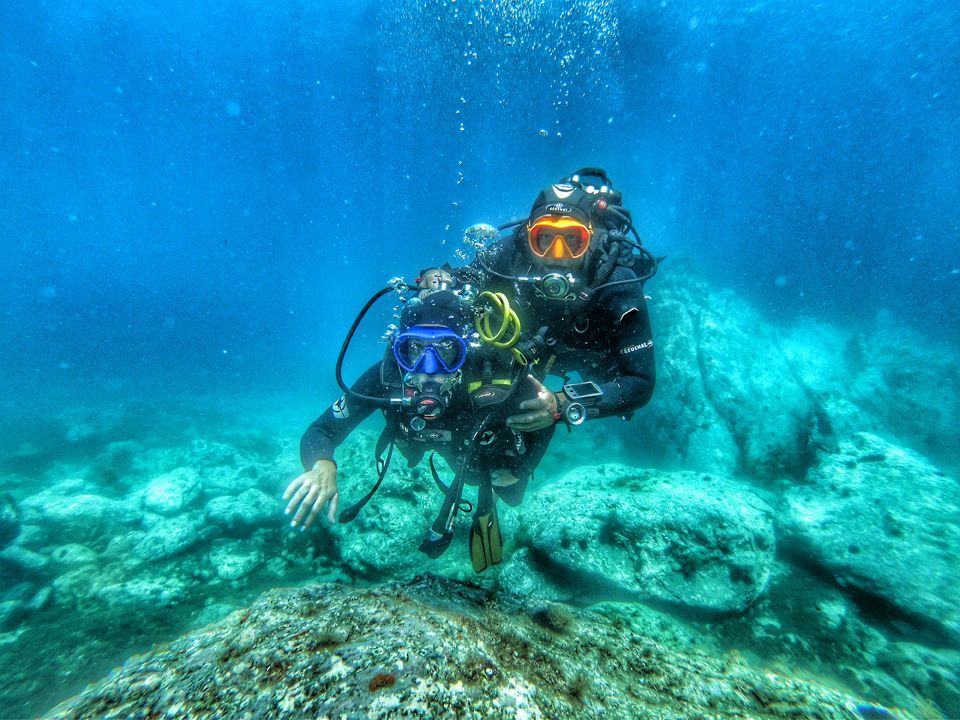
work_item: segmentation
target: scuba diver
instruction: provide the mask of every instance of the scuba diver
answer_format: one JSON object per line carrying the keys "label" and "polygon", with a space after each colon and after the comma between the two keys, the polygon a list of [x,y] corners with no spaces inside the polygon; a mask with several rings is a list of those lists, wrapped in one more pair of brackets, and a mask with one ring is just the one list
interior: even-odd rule
{"label": "scuba diver", "polygon": [[[564,421],[569,429],[589,419],[618,415],[627,419],[651,398],[655,382],[654,348],[643,283],[655,274],[659,260],[643,247],[628,210],[621,206],[622,198],[602,168],[584,168],[539,192],[528,217],[494,228],[488,225],[469,228],[466,235],[477,247],[477,257],[471,265],[474,281],[488,289],[496,289],[519,300],[517,311],[527,331],[517,345],[544,380],[552,371],[565,379],[561,392],[552,392],[531,376],[538,395],[519,404],[521,412],[507,417],[507,426],[529,433]],[[583,382],[572,382],[569,374],[577,372]],[[512,228],[512,234],[502,239],[499,232]]]}
{"label": "scuba diver", "polygon": [[[301,440],[301,461],[306,471],[288,485],[284,495],[287,515],[296,511],[291,525],[304,531],[328,503],[328,520],[349,523],[372,497],[386,474],[395,447],[413,468],[430,451],[429,463],[435,483],[444,497],[439,512],[419,549],[434,559],[444,552],[450,543],[457,513],[475,511],[469,537],[471,562],[477,573],[502,560],[502,542],[496,510],[497,496],[513,506],[520,503],[532,471],[544,455],[554,427],[532,432],[505,427],[505,416],[516,409],[517,402],[536,397],[536,389],[526,377],[523,359],[512,347],[520,335],[520,322],[505,296],[476,292],[467,284],[460,284],[449,265],[420,272],[417,287],[387,286],[368,301],[350,329],[337,361],[337,380],[345,394],[309,426]],[[413,290],[417,296],[407,300],[383,360],[371,367],[349,388],[342,380],[342,362],[351,338],[364,315],[380,296],[399,289]],[[334,451],[362,421],[380,407],[387,423],[376,445],[377,481],[364,498],[337,515],[339,496]],[[449,485],[439,478],[433,456],[439,453],[456,475]],[[478,485],[476,508],[463,497],[464,485]]]}

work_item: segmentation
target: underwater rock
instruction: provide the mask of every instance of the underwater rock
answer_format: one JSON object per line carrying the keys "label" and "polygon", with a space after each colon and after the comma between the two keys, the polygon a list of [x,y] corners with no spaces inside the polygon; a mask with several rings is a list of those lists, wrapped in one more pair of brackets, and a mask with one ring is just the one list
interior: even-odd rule
{"label": "underwater rock", "polygon": [[655,300],[650,304],[657,344],[657,389],[650,403],[641,410],[644,427],[642,436],[633,438],[634,451],[658,467],[688,469],[723,475],[745,470],[757,483],[769,483],[784,477],[802,477],[809,462],[807,440],[815,409],[779,347],[779,332],[746,303],[729,291],[715,292],[693,273],[673,272],[658,280]]}
{"label": "underwater rock", "polygon": [[920,456],[867,433],[859,433],[838,444],[838,452],[826,456],[809,474],[807,484],[787,490],[778,522],[784,543],[798,551],[797,556],[826,570],[840,584],[885,601],[921,624],[932,627],[943,641],[960,643],[960,496],[960,486]]}
{"label": "underwater rock", "polygon": [[46,555],[32,551],[18,545],[11,545],[0,552],[0,567],[3,571],[3,575],[9,579],[19,579],[24,576],[35,575],[42,575],[48,571],[51,562]]}
{"label": "underwater rock", "polygon": [[47,585],[36,592],[27,604],[27,608],[32,612],[38,611],[46,608],[51,605],[53,597],[53,588]]}
{"label": "underwater rock", "polygon": [[0,497],[0,549],[4,548],[16,539],[21,530],[19,512],[15,504],[13,497],[8,494],[2,494]]}
{"label": "underwater rock", "polygon": [[258,568],[264,561],[264,554],[258,548],[250,548],[248,542],[241,541],[219,540],[214,542],[208,556],[208,561],[220,579],[230,581],[242,579]]}
{"label": "underwater rock", "polygon": [[96,565],[87,565],[60,574],[53,578],[51,585],[55,604],[59,606],[69,606],[83,602],[95,594],[102,581],[99,569]]}
{"label": "underwater rock", "polygon": [[249,465],[241,470],[233,466],[225,466],[203,467],[200,473],[201,487],[204,498],[208,500],[221,496],[236,497],[256,484],[256,478],[251,476],[255,473],[253,465]]}
{"label": "underwater rock", "polygon": [[525,509],[521,533],[538,570],[553,581],[567,583],[559,589],[566,595],[585,599],[586,595],[657,600],[687,610],[721,613],[744,610],[765,591],[776,552],[772,509],[745,485],[692,472],[664,473],[611,464],[581,467],[533,495]]}
{"label": "underwater rock", "polygon": [[739,453],[735,440],[707,393],[698,358],[698,331],[703,308],[708,302],[708,291],[705,285],[688,278],[681,282],[675,278],[662,286],[650,308],[653,324],[656,329],[657,387],[651,402],[642,409],[643,439],[634,437],[632,443],[651,446],[652,459],[658,467],[672,467],[728,475],[736,469]]}
{"label": "underwater rock", "polygon": [[167,609],[185,600],[188,595],[188,589],[183,580],[175,577],[158,577],[145,575],[125,582],[94,586],[94,595],[111,609],[138,612],[143,612]]}
{"label": "underwater rock", "polygon": [[955,467],[960,467],[960,445],[957,441],[957,429],[960,424],[960,358],[953,348],[935,345],[908,328],[893,321],[890,316],[881,314],[873,333],[857,338],[854,348],[862,363],[851,384],[851,397],[854,402],[878,418],[883,425],[883,430],[923,452],[933,455]]}
{"label": "underwater rock", "polygon": [[[437,512],[441,499],[435,487],[432,494],[428,491],[416,496],[411,487],[409,494],[397,495],[393,490],[399,483],[405,485],[410,481],[395,476],[393,485],[368,504],[353,522],[338,533],[343,565],[352,574],[369,577],[408,578],[423,570],[428,558],[417,550],[426,531],[433,519],[430,515]],[[436,562],[443,562],[462,553],[462,545],[455,541],[448,552]],[[469,564],[469,559],[460,558],[462,562]]]}
{"label": "underwater rock", "polygon": [[558,629],[545,628],[533,618],[538,609],[506,594],[494,597],[470,584],[424,577],[407,584],[358,589],[332,584],[267,591],[248,609],[128,661],[109,676],[53,710],[45,717],[62,719],[145,716],[202,718],[245,717],[295,718],[322,717],[381,719],[398,717],[515,719],[635,717],[682,720],[706,717],[853,719],[858,699],[817,684],[661,644],[603,616],[567,608],[562,611],[571,617]]}
{"label": "underwater rock", "polygon": [[26,601],[34,592],[36,588],[34,583],[27,581],[20,581],[8,587],[3,587],[2,592],[0,595],[0,600],[7,601]]}
{"label": "underwater rock", "polygon": [[780,346],[790,366],[792,372],[807,391],[815,408],[816,421],[811,430],[811,444],[822,449],[835,449],[837,437],[846,437],[855,432],[880,430],[881,425],[871,414],[852,401],[850,391],[852,379],[859,370],[857,359],[850,356],[850,335],[831,325],[803,318],[788,331],[781,341]]}
{"label": "underwater rock", "polygon": [[15,541],[15,544],[24,548],[36,551],[41,549],[49,544],[49,533],[47,529],[38,525],[28,524],[20,525],[20,532]]}
{"label": "underwater rock", "polygon": [[[554,583],[537,562],[530,547],[523,546],[516,548],[496,571],[500,587],[507,588],[514,595],[548,601],[563,601],[571,595],[569,589]],[[525,543],[528,539],[523,530],[514,537]]]}
{"label": "underwater rock", "polygon": [[126,502],[88,493],[62,495],[55,489],[42,491],[21,501],[22,522],[44,526],[60,543],[71,543],[92,544],[105,535],[114,535],[121,525],[134,523],[140,519],[140,513]]}
{"label": "underwater rock", "polygon": [[79,544],[73,543],[55,547],[50,554],[50,558],[57,567],[58,571],[68,570],[78,567],[95,563],[97,559],[97,553],[89,547]]}
{"label": "underwater rock", "polygon": [[807,466],[807,438],[815,411],[806,392],[794,376],[785,357],[778,347],[778,337],[771,326],[764,322],[751,307],[730,292],[712,294],[710,303],[700,316],[698,358],[706,393],[717,412],[724,419],[740,450],[741,466],[754,478],[762,482],[778,479],[783,476],[801,477]]}
{"label": "underwater rock", "polygon": [[219,496],[210,500],[205,507],[205,514],[207,521],[222,528],[229,533],[247,533],[260,527],[276,526],[282,522],[282,507],[278,496],[272,497],[255,488],[250,488],[235,496]]}
{"label": "underwater rock", "polygon": [[184,511],[200,495],[200,483],[198,473],[191,468],[181,467],[150,480],[143,494],[143,504],[145,509],[151,512],[166,516],[176,515]]}
{"label": "underwater rock", "polygon": [[4,601],[0,601],[0,631],[6,632],[15,628],[30,612],[25,603],[19,600],[8,600]]}
{"label": "underwater rock", "polygon": [[165,518],[153,525],[150,529],[140,540],[133,549],[134,554],[141,559],[149,561],[157,561],[166,559],[182,553],[202,540],[201,531],[204,526],[204,520],[200,513],[196,512],[169,518]]}
{"label": "underwater rock", "polygon": [[934,701],[943,711],[947,717],[954,718],[960,717],[960,651],[931,648],[909,642],[896,642],[891,644],[878,657],[877,664],[915,692]]}

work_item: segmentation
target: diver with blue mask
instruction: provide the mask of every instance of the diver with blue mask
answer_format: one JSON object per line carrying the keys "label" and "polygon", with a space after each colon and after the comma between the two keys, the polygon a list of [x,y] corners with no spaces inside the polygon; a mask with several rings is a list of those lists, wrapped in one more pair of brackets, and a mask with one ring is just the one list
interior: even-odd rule
{"label": "diver with blue mask", "polygon": [[[308,427],[301,441],[301,460],[306,471],[291,483],[284,494],[293,527],[308,528],[326,505],[329,521],[350,522],[373,496],[385,476],[395,447],[413,468],[429,452],[433,478],[443,497],[436,521],[431,525],[419,549],[432,558],[441,555],[450,543],[457,514],[475,510],[469,537],[470,557],[477,573],[502,560],[502,541],[496,511],[497,496],[512,505],[519,505],[531,474],[545,452],[554,428],[531,433],[506,427],[505,416],[536,394],[516,353],[512,352],[510,338],[519,336],[515,315],[496,298],[475,298],[470,287],[456,287],[452,277],[441,281],[425,272],[420,273],[421,285],[411,289],[419,296],[408,300],[401,315],[400,328],[393,334],[383,360],[367,370],[351,387],[342,382],[342,360],[355,330],[366,311],[378,298],[396,288],[387,288],[371,298],[349,332],[337,364],[337,378],[345,393]],[[364,419],[379,407],[384,412],[385,426],[376,447],[378,477],[372,489],[361,500],[338,514],[339,496],[334,451]],[[455,473],[449,484],[441,480],[432,455],[439,454]],[[479,487],[475,506],[463,498],[465,485]],[[491,328],[490,303],[496,303],[500,326]]]}

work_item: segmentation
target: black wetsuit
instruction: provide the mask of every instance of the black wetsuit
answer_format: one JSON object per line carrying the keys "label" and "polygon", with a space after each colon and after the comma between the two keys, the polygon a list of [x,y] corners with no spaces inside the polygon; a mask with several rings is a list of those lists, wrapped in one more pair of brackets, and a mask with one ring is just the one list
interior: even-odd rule
{"label": "black wetsuit", "polygon": [[[476,441],[471,455],[470,439],[489,410],[473,410],[462,381],[455,391],[449,407],[439,418],[428,422],[423,430],[415,432],[409,421],[413,417],[408,411],[391,408],[384,411],[387,437],[392,437],[411,467],[415,466],[427,451],[437,451],[453,469],[458,468],[462,458],[471,457],[464,480],[469,484],[478,484],[488,479],[491,470],[508,469],[521,481],[510,486],[493,488],[505,501],[513,505],[519,504],[532,471],[542,459],[555,427],[531,433],[517,431],[507,427],[503,421],[507,414],[515,412],[518,402],[536,393],[523,385],[498,409]],[[333,459],[334,451],[360,423],[379,407],[375,404],[346,396],[332,405],[308,427],[301,440],[301,460],[306,469],[312,468],[317,459]],[[358,393],[373,397],[386,397],[386,385],[381,375],[382,363],[377,363],[363,374],[351,388]],[[399,383],[399,374],[395,366],[389,366],[386,373],[389,379]]]}
{"label": "black wetsuit", "polygon": [[[628,414],[646,404],[651,398],[655,383],[654,349],[651,328],[642,283],[629,283],[600,290],[588,304],[538,297],[531,283],[510,281],[490,276],[484,289],[501,290],[511,298],[520,297],[520,306],[517,310],[525,332],[547,326],[555,357],[551,372],[565,377],[575,371],[586,381],[593,381],[601,386],[604,395],[596,405],[597,417]],[[499,273],[515,277],[544,274],[533,266],[519,235],[493,245],[484,255],[486,267]],[[617,265],[608,281],[613,282],[638,277],[631,266]],[[473,272],[483,272],[482,266],[476,263],[470,267]]]}

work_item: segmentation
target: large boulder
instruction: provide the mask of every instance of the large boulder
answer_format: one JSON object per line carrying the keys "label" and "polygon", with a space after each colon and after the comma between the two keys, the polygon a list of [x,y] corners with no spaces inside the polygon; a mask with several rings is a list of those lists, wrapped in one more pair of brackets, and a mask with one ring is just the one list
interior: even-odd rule
{"label": "large boulder", "polygon": [[61,543],[91,544],[116,533],[121,526],[138,522],[141,514],[127,502],[89,493],[60,494],[58,487],[27,497],[21,504],[21,518],[24,523],[43,526]]}
{"label": "large boulder", "polygon": [[703,308],[709,304],[707,287],[689,280],[684,284],[671,283],[656,296],[650,307],[655,335],[657,366],[657,389],[651,401],[632,422],[636,424],[634,445],[651,446],[652,450],[643,449],[659,467],[672,467],[719,474],[730,474],[736,469],[739,452],[734,437],[708,395],[699,363],[699,330]]}
{"label": "large boulder", "polygon": [[94,596],[112,610],[139,613],[150,613],[167,609],[186,600],[190,589],[182,579],[174,576],[161,577],[145,575],[121,582],[94,586]]}
{"label": "large boulder", "polygon": [[230,495],[219,496],[210,500],[205,507],[205,515],[208,522],[221,528],[229,533],[247,533],[260,527],[280,524],[282,520],[282,507],[280,495],[273,497],[255,488],[248,488],[236,496]]}
{"label": "large boulder", "polygon": [[698,359],[707,396],[725,422],[740,449],[741,466],[749,475],[760,480],[776,480],[783,476],[801,477],[809,463],[809,439],[814,419],[814,408],[805,390],[792,373],[790,366],[778,345],[779,336],[751,307],[730,292],[714,294],[708,307],[703,309],[698,329]]}
{"label": "large boulder", "polygon": [[868,433],[859,433],[839,443],[837,452],[826,456],[809,474],[808,483],[787,490],[778,522],[785,543],[803,558],[829,572],[838,583],[882,599],[909,617],[960,643],[960,496],[960,485],[920,456]]}
{"label": "large boulder", "polygon": [[133,549],[134,554],[142,560],[151,561],[165,560],[180,554],[193,547],[210,534],[203,532],[205,524],[201,514],[196,512],[169,518],[164,518],[154,523]]}
{"label": "large boulder", "polygon": [[852,400],[878,418],[884,431],[908,443],[911,447],[947,463],[954,468],[960,467],[960,445],[957,441],[957,428],[960,423],[960,358],[954,348],[939,346],[909,329],[894,322],[889,316],[881,314],[872,333],[854,338],[848,351],[857,373],[851,387]]}
{"label": "large boulder", "polygon": [[169,472],[151,479],[143,492],[143,504],[145,509],[151,512],[166,516],[170,516],[180,514],[192,504],[200,494],[201,489],[199,477],[197,471],[189,467],[179,467]]}
{"label": "large boulder", "polygon": [[715,292],[689,274],[676,271],[658,282],[651,305],[657,356],[657,388],[652,402],[640,412],[641,425],[632,444],[640,449],[641,457],[653,459],[657,467],[690,469],[724,475],[743,470],[762,484],[785,477],[802,477],[810,461],[809,439],[816,419],[815,408],[805,387],[798,381],[779,346],[780,333],[731,291]]}
{"label": "large boulder", "polygon": [[264,561],[264,555],[259,547],[250,547],[250,543],[244,541],[222,539],[214,542],[208,556],[208,561],[214,572],[221,580],[232,581],[240,580],[255,571]]}
{"label": "large boulder", "polygon": [[[775,541],[771,508],[747,487],[729,480],[690,472],[663,473],[610,464],[578,468],[531,497],[525,507],[519,537],[530,550],[519,556],[550,580],[561,584],[560,594],[585,600],[598,596],[656,600],[689,611],[713,613],[743,611],[765,591],[774,560]],[[535,589],[528,583],[524,590]]]}
{"label": "large boulder", "polygon": [[575,720],[634,717],[685,720],[707,717],[747,717],[764,720],[788,717],[848,720],[861,700],[813,683],[656,641],[634,631],[629,623],[558,605],[528,607],[506,595],[493,604],[488,593],[469,584],[423,577],[409,584],[358,588],[332,584],[271,590],[246,609],[126,662],[107,677],[44,716],[61,720],[110,717],[268,718],[327,717],[384,720],[398,717]]}

